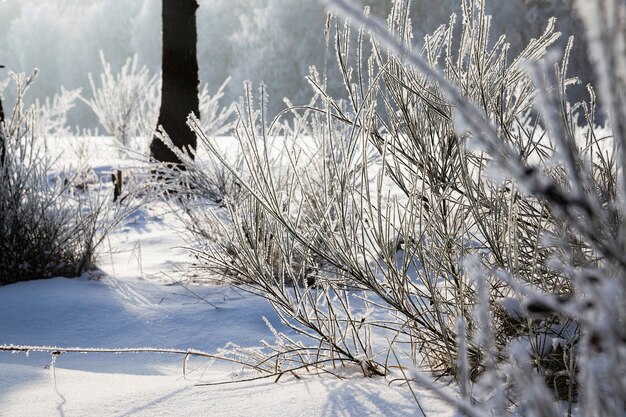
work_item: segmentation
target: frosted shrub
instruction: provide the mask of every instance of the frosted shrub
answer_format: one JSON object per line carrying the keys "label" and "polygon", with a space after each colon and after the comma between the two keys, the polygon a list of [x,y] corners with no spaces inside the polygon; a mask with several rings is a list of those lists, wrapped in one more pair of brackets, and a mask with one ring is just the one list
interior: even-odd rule
{"label": "frosted shrub", "polygon": [[[337,201],[343,190],[340,184],[325,190],[326,196],[320,196],[326,184],[322,178],[335,174],[351,176],[359,174],[359,169],[340,173],[341,150],[326,146],[324,154],[312,144],[301,143],[303,130],[320,129],[318,133],[331,140],[333,134],[338,134],[337,145],[349,136],[349,130],[342,125],[326,128],[323,117],[313,123],[301,118],[292,129],[265,120],[265,93],[262,88],[259,108],[255,106],[249,84],[245,97],[238,107],[239,118],[235,133],[241,157],[235,163],[214,139],[204,135],[199,121],[192,117],[189,122],[200,138],[200,149],[208,149],[219,162],[227,166],[240,191],[238,198],[223,199],[221,207],[207,210],[206,204],[212,193],[212,162],[202,158],[192,159],[178,151],[186,170],[171,172],[177,183],[190,186],[177,191],[185,210],[179,210],[195,240],[192,252],[196,259],[195,267],[199,272],[208,273],[211,278],[239,284],[270,301],[285,324],[314,340],[310,345],[300,345],[281,337],[280,352],[274,352],[286,361],[287,369],[305,366],[331,372],[327,365],[352,364],[369,376],[382,373],[383,369],[378,358],[374,359],[369,337],[371,330],[369,324],[353,325],[352,316],[364,313],[362,302],[357,302],[359,308],[352,308],[354,294],[326,279],[321,271],[328,265],[311,247],[312,243],[299,241],[305,236],[320,244],[326,244],[318,236],[320,228],[332,233],[334,229],[328,229],[323,217],[336,215],[322,212],[324,204],[301,205],[306,196]],[[301,236],[293,236],[275,213],[284,213]],[[346,201],[352,197],[349,192],[344,194]],[[259,194],[276,190],[272,195]]]}
{"label": "frosted shrub", "polygon": [[[595,127],[595,90],[588,88],[589,101],[570,105],[566,99],[567,89],[578,81],[566,77],[572,40],[568,40],[559,60],[547,51],[559,37],[552,19],[517,57],[510,57],[505,37],[491,38],[491,21],[481,1],[463,1],[460,29],[454,16],[425,39],[420,50],[413,46],[407,1],[396,1],[386,25],[339,0],[335,1],[350,18],[370,25],[367,32],[337,22],[325,32],[334,36],[338,61],[349,99],[336,101],[326,88],[326,78],[313,71],[307,78],[316,95],[307,106],[292,109],[292,127],[278,134],[279,120],[268,124],[262,105],[257,111],[249,98],[241,108],[236,133],[243,161],[239,166],[229,161],[215,141],[203,135],[197,121],[189,120],[204,147],[230,170],[246,196],[215,215],[189,224],[201,243],[196,253],[199,269],[226,275],[270,300],[286,323],[330,349],[341,347],[340,358],[354,363],[365,358],[369,375],[388,368],[392,352],[402,366],[424,366],[435,374],[455,377],[461,389],[462,400],[441,395],[469,415],[504,415],[515,410],[535,415],[559,415],[552,401],[563,398],[586,415],[622,415],[625,381],[624,297],[623,196],[621,118],[621,20],[591,13],[589,18],[608,19],[607,33],[597,37],[608,59],[600,67],[612,120],[612,133],[604,135]],[[186,182],[199,198],[206,175],[202,165],[187,158]],[[386,355],[372,353],[367,335],[380,329],[390,332],[392,342]],[[384,320],[358,314],[351,302],[366,299],[390,313]],[[201,209],[188,200],[187,213]],[[588,126],[576,125],[581,111]],[[221,238],[209,231],[219,227]]]}
{"label": "frosted shrub", "polygon": [[100,57],[104,71],[100,76],[99,83],[95,82],[90,72],[89,77],[92,93],[92,99],[83,99],[98,117],[100,123],[110,135],[116,138],[120,146],[127,149],[131,149],[131,140],[138,136],[149,137],[157,122],[160,97],[160,84],[158,75],[151,75],[147,67],[138,67],[137,56],[128,59],[116,75],[101,51]]}
{"label": "frosted shrub", "polygon": [[[296,114],[292,138],[286,137],[282,157],[286,168],[275,169],[267,149],[272,136],[250,107],[240,125],[246,127],[238,135],[247,175],[231,167],[252,202],[234,206],[229,214],[235,231],[229,245],[203,258],[209,268],[236,271],[250,283],[271,282],[248,268],[253,258],[263,260],[269,278],[291,284],[323,283],[333,292],[343,292],[345,284],[371,292],[398,322],[384,324],[410,340],[413,351],[423,351],[424,355],[408,355],[438,373],[456,375],[457,347],[454,320],[461,316],[472,330],[478,326],[471,315],[476,302],[476,288],[462,270],[462,259],[479,249],[487,250],[499,266],[521,270],[528,281],[534,280],[533,258],[527,253],[537,246],[540,232],[550,227],[550,216],[542,214],[542,203],[520,199],[506,200],[512,185],[493,185],[482,176],[489,158],[465,152],[455,131],[451,106],[437,84],[407,67],[393,55],[385,56],[375,40],[372,44],[372,59],[362,61],[365,35],[362,30],[352,37],[349,26],[335,25],[339,61],[349,97],[346,105],[334,100],[324,90],[323,78],[312,72],[309,81],[318,95],[301,115]],[[519,68],[523,61],[537,61],[556,37],[550,28],[508,68],[503,39],[492,50],[486,51],[488,19],[464,2],[464,27],[459,46],[453,44],[454,21],[425,40],[424,52],[434,65],[444,53],[449,77],[465,87],[466,100],[476,100],[500,91],[499,102],[484,102],[485,109],[511,133],[525,124],[534,89],[528,76]],[[410,40],[405,9],[399,2],[389,20],[393,30]],[[483,352],[473,341],[469,346],[472,379],[480,376]],[[512,291],[504,285],[494,282],[492,302]],[[512,236],[518,236],[526,242],[510,259]],[[491,68],[477,83],[471,76],[482,68]],[[537,145],[531,145],[527,158],[540,158]],[[510,223],[512,213],[518,213],[524,221]],[[219,148],[204,139],[213,154],[219,154]],[[516,101],[503,115],[506,100]],[[244,248],[250,253],[243,259],[238,258]],[[554,285],[558,279],[551,277],[545,285]],[[354,56],[348,50],[355,39]],[[501,340],[498,348],[503,349],[508,340]]]}
{"label": "frosted shrub", "polygon": [[[161,81],[159,75],[151,75],[146,66],[139,67],[137,57],[128,58],[118,73],[114,73],[110,65],[101,52],[101,60],[104,72],[99,76],[100,84],[96,82],[90,73],[89,76],[92,93],[92,99],[83,99],[98,117],[99,121],[108,133],[116,138],[121,149],[142,151],[143,147],[134,150],[132,140],[137,137],[150,137],[157,123],[161,92]],[[225,107],[220,106],[220,100],[224,95],[224,90],[229,81],[228,78],[218,89],[214,95],[210,95],[208,87],[205,83],[200,90],[199,98],[200,120],[202,120],[203,132],[208,135],[219,135],[227,133],[234,126],[233,117],[234,108],[232,104]]]}
{"label": "frosted shrub", "polygon": [[[559,64],[548,58],[533,67],[534,79],[527,96],[537,112],[535,123],[520,123],[508,129],[505,114],[525,97],[514,89],[509,102],[502,103],[504,89],[489,94],[482,81],[488,80],[492,64],[497,68],[497,56],[486,50],[488,22],[481,3],[464,2],[464,25],[471,35],[468,43],[461,43],[461,54],[468,53],[466,63],[488,57],[490,65],[476,67],[483,70],[465,72],[462,67],[437,69],[428,52],[421,54],[410,48],[402,32],[388,31],[381,22],[367,18],[342,0],[333,1],[342,11],[375,32],[385,45],[401,56],[400,64],[427,79],[439,87],[453,108],[456,132],[472,139],[477,146],[465,147],[467,166],[474,166],[476,156],[500,168],[499,182],[490,181],[488,187],[504,187],[507,194],[518,188],[506,218],[489,220],[498,210],[498,199],[475,198],[485,194],[480,189],[468,186],[472,169],[461,187],[452,182],[455,200],[472,195],[469,210],[488,209],[465,229],[480,245],[475,250],[463,249],[461,259],[467,261],[462,273],[476,283],[477,295],[466,300],[477,304],[473,317],[464,317],[455,329],[457,335],[468,334],[456,344],[461,347],[455,361],[465,399],[470,400],[468,372],[472,365],[472,342],[480,354],[479,363],[482,370],[471,395],[478,402],[458,401],[441,392],[445,399],[457,405],[465,415],[505,415],[512,399],[521,413],[531,415],[560,415],[559,409],[552,404],[554,394],[568,401],[566,412],[589,416],[605,415],[618,416],[624,415],[626,341],[623,324],[626,317],[622,301],[625,291],[623,233],[623,140],[620,125],[624,117],[619,98],[624,91],[623,62],[624,4],[612,1],[582,2],[578,4],[595,45],[597,71],[603,99],[611,119],[612,136],[600,138],[594,131],[595,93],[589,87],[590,103],[578,103],[588,123],[581,135],[576,126],[577,117],[565,100],[566,87],[573,82],[565,77],[571,40]],[[498,309],[505,309],[508,322],[520,322],[512,340],[494,319]],[[510,79],[503,69],[500,79],[518,81],[528,77],[523,70]],[[485,91],[474,98],[466,96],[474,87]],[[424,101],[437,105],[430,90]],[[467,301],[454,296],[456,308]],[[504,235],[510,237],[497,243],[496,237]],[[493,300],[508,293],[513,298]],[[526,48],[530,52],[541,40]],[[499,345],[498,337],[509,343]],[[479,233],[472,232],[473,226],[478,226]],[[506,250],[500,258],[497,249]],[[463,78],[473,82],[464,85]]]}
{"label": "frosted shrub", "polygon": [[68,113],[75,105],[76,100],[80,97],[81,89],[71,90],[66,90],[62,88],[60,93],[55,94],[52,99],[48,98],[42,101],[36,100],[35,104],[36,114],[36,126],[38,130],[36,136],[45,138],[53,134],[60,136],[66,136],[70,134],[67,124],[68,118]]}
{"label": "frosted shrub", "polygon": [[230,77],[223,82],[214,95],[210,95],[208,86],[206,83],[200,88],[199,101],[200,121],[203,133],[208,136],[217,136],[229,133],[235,125],[234,116],[235,107],[234,103],[226,107],[221,107],[219,101],[224,97],[224,89],[230,81]]}
{"label": "frosted shrub", "polygon": [[109,229],[122,219],[126,209],[123,205],[112,206],[111,199],[101,194],[97,183],[85,188],[80,185],[80,171],[58,171],[47,156],[36,135],[42,132],[37,126],[38,112],[36,107],[26,108],[22,98],[36,77],[34,73],[28,77],[22,74],[14,76],[18,99],[12,113],[8,115],[5,124],[1,126],[0,158],[0,285],[26,280],[58,276],[74,277],[93,267],[97,248]]}

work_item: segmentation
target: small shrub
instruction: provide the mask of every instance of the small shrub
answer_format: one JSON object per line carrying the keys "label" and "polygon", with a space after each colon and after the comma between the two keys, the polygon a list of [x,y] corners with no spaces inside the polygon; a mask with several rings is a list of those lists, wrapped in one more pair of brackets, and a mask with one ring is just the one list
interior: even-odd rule
{"label": "small shrub", "polygon": [[109,229],[123,218],[127,208],[123,206],[113,206],[108,198],[104,197],[96,186],[81,189],[81,170],[70,172],[57,172],[37,137],[43,131],[37,127],[37,107],[25,108],[23,100],[25,93],[34,81],[36,73],[28,77],[22,74],[14,76],[18,99],[11,115],[0,128],[2,159],[0,163],[0,285],[26,280],[58,276],[74,277],[93,267],[97,248]]}
{"label": "small shrub", "polygon": [[70,132],[67,125],[67,116],[69,111],[75,106],[75,101],[80,97],[81,89],[69,90],[62,88],[60,93],[55,94],[52,99],[48,98],[42,101],[36,100],[35,104],[36,120],[35,124],[37,128],[36,136],[40,138],[46,138],[52,135],[61,136],[70,136]]}
{"label": "small shrub", "polygon": [[137,56],[127,59],[119,73],[115,74],[101,51],[100,58],[104,71],[100,76],[100,84],[98,85],[89,73],[89,77],[93,98],[83,100],[97,116],[100,123],[111,136],[115,137],[121,147],[131,149],[131,140],[138,136],[151,137],[150,133],[156,126],[160,101],[160,84],[158,75],[150,75],[148,68],[144,66],[138,67]]}
{"label": "small shrub", "polygon": [[208,136],[218,136],[230,133],[235,125],[234,116],[235,107],[234,103],[226,107],[221,107],[219,104],[220,99],[224,97],[224,90],[231,78],[227,78],[218,89],[214,95],[210,95],[208,86],[206,83],[200,88],[199,101],[200,121],[202,128],[204,134]]}
{"label": "small shrub", "polygon": [[[137,137],[151,137],[156,127],[161,97],[161,82],[159,74],[152,75],[146,66],[139,67],[137,55],[127,59],[118,74],[114,72],[101,51],[100,57],[104,72],[100,76],[99,85],[89,73],[89,78],[93,97],[89,99],[81,98],[98,117],[100,123],[110,135],[116,138],[120,147],[120,152],[123,156],[129,150],[144,152],[145,148],[136,149],[133,139]],[[230,79],[226,79],[214,95],[210,95],[208,85],[204,84],[200,89],[199,98],[200,117],[203,133],[210,136],[222,135],[230,131],[234,125],[233,117],[234,105],[224,107],[220,106],[220,100],[224,95],[224,90]]]}

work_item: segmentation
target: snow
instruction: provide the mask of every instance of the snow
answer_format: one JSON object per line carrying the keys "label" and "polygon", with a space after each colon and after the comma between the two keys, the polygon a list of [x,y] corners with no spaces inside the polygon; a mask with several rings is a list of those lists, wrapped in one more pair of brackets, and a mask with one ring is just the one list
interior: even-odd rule
{"label": "snow", "polygon": [[[189,263],[181,226],[176,216],[164,202],[157,202],[137,211],[110,235],[100,255],[100,269],[76,279],[58,278],[25,282],[0,287],[0,345],[73,347],[109,349],[127,348],[190,349],[216,354],[230,342],[243,347],[259,347],[262,340],[273,341],[274,337],[264,318],[279,331],[298,338],[281,324],[268,302],[235,288],[222,285],[201,285],[189,281],[185,271]],[[310,416],[419,415],[419,409],[408,387],[390,382],[395,376],[366,378],[356,371],[342,370],[343,378],[299,372],[298,378],[286,374],[276,383],[273,378],[231,383],[260,375],[231,363],[192,356],[182,372],[185,355],[166,353],[64,353],[54,357],[48,352],[31,351],[27,353],[0,352],[0,416],[228,416],[303,415]],[[114,167],[131,165],[128,160],[118,160],[118,153],[109,140],[100,138],[49,139],[65,151],[58,163],[69,165],[80,151],[88,156],[91,170],[102,173]],[[427,415],[447,416],[455,413],[431,392],[418,390],[419,403]]]}
{"label": "snow", "polygon": [[[49,370],[19,365],[3,366],[0,383],[3,394],[0,398],[3,406],[0,416],[50,416],[54,415],[77,416],[97,415],[104,416],[271,416],[279,415],[294,416],[352,416],[375,415],[394,416],[415,415],[415,407],[403,390],[388,388],[379,381],[342,381],[335,379],[320,380],[311,378],[305,381],[286,381],[276,384],[271,381],[207,387],[195,387],[193,381],[182,380],[175,375],[125,375],[117,373],[98,374],[84,371],[57,369],[56,374],[58,395],[54,389]],[[434,407],[429,410],[435,415],[440,415],[441,408]]]}

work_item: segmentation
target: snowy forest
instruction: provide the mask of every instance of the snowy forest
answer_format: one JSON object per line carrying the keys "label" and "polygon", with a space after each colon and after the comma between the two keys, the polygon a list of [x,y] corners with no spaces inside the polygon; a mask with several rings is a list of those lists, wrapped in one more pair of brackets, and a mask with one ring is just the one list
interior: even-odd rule
{"label": "snowy forest", "polygon": [[395,416],[626,416],[626,170],[626,2],[615,0],[0,0],[0,416],[374,415]]}
{"label": "snowy forest", "polygon": [[[51,98],[63,87],[68,90],[80,88],[86,95],[89,90],[88,73],[99,74],[103,71],[99,51],[114,68],[120,68],[128,58],[137,54],[139,66],[145,65],[151,74],[159,74],[161,66],[161,0],[54,0],[2,0],[0,4],[0,27],[5,28],[0,35],[0,64],[9,65],[14,72],[29,72],[36,67],[43,73],[31,90],[29,100]],[[200,80],[208,85],[210,91],[216,91],[224,81],[231,79],[224,91],[224,102],[233,102],[243,95],[243,81],[250,80],[256,85],[263,81],[268,87],[271,114],[275,114],[284,108],[283,98],[287,97],[296,105],[309,101],[310,89],[305,79],[312,64],[321,70],[326,59],[331,61],[329,67],[329,88],[334,97],[343,94],[344,88],[340,73],[332,63],[334,52],[325,53],[323,30],[326,14],[324,5],[318,1],[284,0],[200,0],[197,14],[198,36],[198,61],[200,68]],[[518,54],[528,41],[542,32],[548,19],[553,16],[558,17],[557,30],[563,33],[560,41],[562,45],[571,34],[577,36],[570,71],[586,83],[592,81],[593,75],[585,53],[585,37],[581,35],[581,23],[572,7],[572,1],[550,0],[508,0],[487,2],[487,12],[494,16],[493,33],[505,34],[514,54]],[[460,0],[413,0],[410,12],[415,41],[419,42],[461,9]],[[68,115],[70,127],[97,128],[97,120],[89,109],[78,104]],[[374,13],[386,19],[392,0],[358,1],[359,5],[369,5]],[[14,91],[4,91],[7,100],[14,100]]]}

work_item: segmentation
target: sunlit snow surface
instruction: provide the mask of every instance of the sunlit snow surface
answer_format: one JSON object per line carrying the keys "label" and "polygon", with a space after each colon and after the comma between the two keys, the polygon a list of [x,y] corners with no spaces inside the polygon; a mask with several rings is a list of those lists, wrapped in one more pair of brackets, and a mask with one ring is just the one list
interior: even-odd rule
{"label": "sunlit snow surface", "polygon": [[[189,264],[178,220],[161,202],[138,211],[112,234],[100,253],[100,265],[104,272],[88,274],[78,279],[59,278],[26,282],[0,287],[0,345],[36,345],[99,348],[158,348],[195,349],[213,353],[230,342],[246,347],[259,346],[261,340],[273,341],[273,336],[262,317],[286,333],[267,301],[229,287],[188,284],[178,271]],[[135,353],[111,354],[100,353],[59,355],[53,368],[50,353],[5,353],[0,353],[0,416],[284,416],[356,416],[373,415],[390,416],[421,415],[409,390],[382,378],[366,379],[356,373],[345,372],[345,378],[302,374],[300,380],[285,376],[275,383],[273,378],[251,382],[197,387],[198,383],[227,382],[253,376],[251,372],[228,363],[209,363],[206,359],[192,358],[183,377],[183,355]],[[118,152],[104,138],[82,139],[83,146],[75,139],[52,140],[50,149],[64,149],[60,163],[74,163],[78,153],[88,156],[91,168],[102,176],[115,167],[132,165],[132,161],[117,159]],[[454,415],[431,392],[418,392],[420,403],[427,415]]]}

